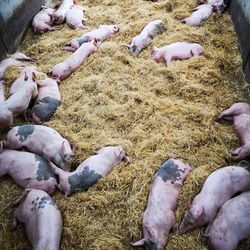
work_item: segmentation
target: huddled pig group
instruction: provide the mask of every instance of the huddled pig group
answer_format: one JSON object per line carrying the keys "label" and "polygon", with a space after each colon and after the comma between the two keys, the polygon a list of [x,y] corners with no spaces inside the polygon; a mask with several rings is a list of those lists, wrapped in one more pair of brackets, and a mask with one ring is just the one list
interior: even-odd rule
{"label": "huddled pig group", "polygon": [[[106,146],[101,148],[93,155],[86,159],[71,172],[70,163],[76,151],[76,146],[53,129],[42,124],[51,119],[61,102],[61,97],[58,85],[80,67],[89,56],[97,51],[102,42],[119,32],[119,27],[115,25],[102,25],[70,41],[66,41],[62,49],[73,52],[68,58],[52,67],[47,74],[38,71],[36,66],[29,64],[37,61],[21,53],[15,53],[0,63],[0,126],[5,126],[10,128],[4,140],[0,142],[0,176],[9,175],[16,184],[24,189],[23,195],[14,202],[15,209],[13,223],[13,229],[20,223],[24,224],[28,238],[34,249],[59,250],[63,224],[61,212],[50,196],[58,188],[66,197],[80,191],[86,191],[112,170],[116,166],[123,162],[127,163],[131,161],[122,146]],[[239,241],[250,235],[250,172],[244,168],[237,166],[228,166],[217,169],[207,177],[200,192],[188,206],[179,227],[179,232],[184,233],[195,228],[203,228],[202,235],[204,241],[210,249],[221,250],[232,250],[237,248]],[[184,182],[192,168],[180,158],[171,158],[164,163],[154,175],[146,209],[143,214],[142,225],[143,238],[131,245],[136,246],[143,246],[147,249],[156,250],[164,249],[167,243],[169,233],[176,225],[175,213],[178,197]],[[35,33],[57,30],[56,25],[66,22],[70,28],[90,29],[82,23],[88,21],[84,15],[85,9],[77,4],[72,0],[63,0],[57,9],[44,7],[33,19],[32,25]],[[245,103],[236,103],[219,115],[218,119],[233,121],[235,130],[240,139],[242,146],[232,151],[232,160],[243,160],[250,156],[250,105]],[[180,41],[159,48],[153,47],[151,58],[156,62],[164,62],[168,65],[174,60],[184,60],[204,54],[204,49],[200,44]],[[124,44],[134,56],[138,56],[145,49],[152,44],[155,37],[165,32],[163,20],[154,20],[145,25],[140,34],[133,38],[131,44]],[[214,10],[221,14],[225,8],[223,0],[212,0],[204,1],[198,0],[196,9],[191,16],[180,21],[190,26],[199,26],[211,16]],[[4,72],[10,65],[17,65],[20,71],[20,76],[11,85],[8,98],[5,98]],[[22,114],[25,119],[39,125],[27,124],[14,127],[14,118]],[[38,80],[38,76],[43,76],[43,80]]]}
{"label": "huddled pig group", "polygon": [[129,162],[130,160],[121,146],[105,146],[98,150],[95,155],[91,156],[81,163],[73,172],[69,172],[70,170],[69,163],[75,153],[76,147],[63,137],[55,130],[46,126],[40,125],[23,125],[12,128],[7,134],[6,140],[0,142],[0,176],[9,175],[16,184],[25,190],[22,196],[14,203],[15,209],[13,224],[14,229],[18,223],[24,223],[28,238],[34,249],[46,249],[54,250],[59,249],[63,224],[61,212],[50,196],[54,193],[57,188],[68,196],[80,191],[86,191],[96,183],[102,177],[106,175],[116,166],[123,162]]}

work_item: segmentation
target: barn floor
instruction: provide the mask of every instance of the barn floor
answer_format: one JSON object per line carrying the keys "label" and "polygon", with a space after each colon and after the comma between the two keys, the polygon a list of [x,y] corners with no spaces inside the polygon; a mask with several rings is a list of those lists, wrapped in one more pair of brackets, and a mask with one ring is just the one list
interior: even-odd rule
{"label": "barn floor", "polygon": [[[216,169],[222,166],[238,164],[231,162],[229,150],[235,148],[239,143],[230,123],[214,121],[218,114],[234,102],[247,100],[249,90],[244,80],[241,68],[241,60],[237,45],[237,38],[228,12],[222,16],[215,14],[202,27],[194,28],[181,24],[179,20],[189,14],[195,5],[195,0],[165,0],[156,2],[137,0],[120,1],[116,0],[77,1],[87,9],[86,14],[89,19],[86,25],[95,26],[102,24],[117,24],[120,28],[120,32],[102,44],[97,53],[93,55],[73,74],[61,83],[62,104],[50,123],[45,124],[55,129],[79,147],[72,163],[73,169],[98,148],[108,144],[120,144],[124,146],[132,160],[130,165],[121,164],[87,192],[78,193],[66,199],[58,190],[53,197],[64,216],[64,224],[61,249],[65,250],[78,249],[90,250],[94,249],[103,250],[132,249],[129,243],[141,238],[141,228],[142,214],[145,209],[153,175],[163,162],[173,156],[185,157],[193,169],[185,183],[179,196],[176,216],[179,224],[188,201],[197,194],[207,176]],[[28,55],[37,59],[41,71],[48,72],[50,68],[71,54],[60,49],[65,43],[87,31],[73,30],[64,25],[58,27],[57,31],[38,36],[30,32],[25,40],[21,50]],[[23,191],[6,178],[0,182],[0,249],[31,249],[21,227],[12,233],[10,225],[13,213],[11,204]],[[149,58],[153,45],[160,47],[175,41],[188,41],[197,42],[205,47],[205,56],[184,61],[175,61],[167,68],[163,63],[157,64]],[[138,34],[146,24],[155,19],[163,19],[167,31],[154,39],[152,46],[141,53],[138,58],[131,56],[122,43],[129,43],[134,36]],[[174,232],[170,233],[167,250],[198,250],[207,249],[200,243],[199,229],[183,235]],[[246,240],[239,245],[241,250],[250,249],[250,240]],[[1,139],[7,130],[1,129]]]}

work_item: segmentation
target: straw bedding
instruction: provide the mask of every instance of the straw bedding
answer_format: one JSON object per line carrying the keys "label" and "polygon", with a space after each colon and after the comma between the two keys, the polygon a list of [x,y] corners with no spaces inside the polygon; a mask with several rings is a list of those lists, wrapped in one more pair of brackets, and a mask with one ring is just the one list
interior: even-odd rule
{"label": "straw bedding", "polygon": [[[214,14],[205,24],[198,28],[189,27],[180,23],[180,19],[189,15],[195,4],[195,0],[169,0],[156,2],[137,0],[119,1],[115,0],[93,1],[78,1],[87,8],[86,15],[90,18],[86,25],[95,26],[102,24],[118,24],[121,31],[102,44],[97,53],[93,55],[74,73],[61,83],[62,104],[51,121],[47,125],[55,129],[79,147],[71,165],[73,169],[100,147],[109,144],[120,144],[124,146],[132,160],[130,165],[121,164],[87,192],[77,193],[68,199],[58,192],[53,196],[64,217],[64,224],[61,249],[131,249],[129,243],[139,239],[141,235],[142,213],[145,209],[153,175],[164,161],[173,156],[185,157],[193,169],[185,183],[179,196],[176,214],[178,223],[181,220],[186,204],[200,189],[207,176],[218,167],[234,164],[230,159],[229,150],[236,147],[239,143],[231,125],[227,123],[215,121],[216,115],[236,101],[246,101],[249,92],[241,71],[241,60],[237,45],[237,39],[228,12],[222,16]],[[24,53],[37,59],[39,70],[46,72],[54,65],[66,58],[71,53],[60,50],[65,43],[87,31],[72,30],[65,25],[58,27],[57,31],[39,36],[29,32],[21,49]],[[8,177],[0,182],[0,241],[1,249],[31,249],[21,227],[15,232],[9,231],[13,212],[10,204],[23,192]],[[175,41],[199,42],[205,49],[205,56],[193,58],[186,61],[175,61],[167,68],[163,63],[157,64],[149,58],[153,45],[160,47]],[[153,44],[138,57],[132,57],[122,44],[131,42],[132,38],[139,33],[146,24],[155,19],[163,19],[167,31],[154,39]],[[199,241],[199,229],[180,236],[176,231],[170,234],[167,250],[181,249],[196,250],[207,249]],[[250,240],[245,240],[239,249],[250,249]],[[13,72],[9,70],[5,78],[10,79]],[[2,129],[1,139],[8,130]]]}

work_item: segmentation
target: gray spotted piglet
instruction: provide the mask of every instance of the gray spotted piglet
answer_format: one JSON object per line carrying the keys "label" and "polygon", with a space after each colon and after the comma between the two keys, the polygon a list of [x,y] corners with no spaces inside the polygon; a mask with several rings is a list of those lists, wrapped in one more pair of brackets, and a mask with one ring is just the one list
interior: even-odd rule
{"label": "gray spotted piglet", "polygon": [[116,33],[119,31],[119,27],[115,25],[100,25],[98,29],[88,32],[81,36],[82,37],[72,39],[69,43],[66,44],[67,47],[62,48],[65,50],[74,51],[78,49],[82,44],[87,43],[95,39],[98,41],[102,42],[107,39],[111,37]]}
{"label": "gray spotted piglet", "polygon": [[13,229],[17,228],[18,223],[23,223],[25,226],[26,234],[34,250],[58,250],[60,246],[60,242],[61,238],[63,223],[62,215],[57,206],[49,195],[45,192],[41,190],[33,189],[29,189],[13,204],[18,207],[15,209],[13,222],[12,225]]}
{"label": "gray spotted piglet", "polygon": [[108,146],[102,148],[98,151],[96,155],[91,156],[79,165],[75,171],[69,173],[62,170],[54,166],[55,173],[59,176],[59,182],[58,187],[61,191],[65,193],[66,196],[70,195],[78,191],[86,191],[98,181],[98,179],[106,175],[113,168],[119,164],[123,161],[128,162],[131,160],[126,156],[125,152],[121,146]]}
{"label": "gray spotted piglet", "polygon": [[4,148],[14,149],[18,149],[25,148],[29,151],[37,154],[52,162],[58,166],[67,170],[70,170],[66,167],[66,163],[70,160],[74,153],[75,147],[71,144],[56,131],[53,129],[45,126],[39,125],[20,125],[22,126],[17,126],[13,128],[8,132],[6,141],[4,143]]}
{"label": "gray spotted piglet", "polygon": [[133,55],[138,56],[140,52],[146,48],[151,44],[154,37],[161,34],[165,31],[164,25],[162,20],[156,20],[152,21],[146,25],[140,34],[133,38],[132,42],[130,45],[126,45],[128,48],[133,54]]}
{"label": "gray spotted piglet", "polygon": [[51,194],[55,191],[57,183],[56,176],[50,162],[49,162],[38,155],[31,153],[22,151],[12,150],[7,150],[0,151],[0,177],[5,175],[9,175],[13,180],[18,185],[23,188],[35,188],[43,190]]}
{"label": "gray spotted piglet", "polygon": [[211,5],[207,4],[202,4],[204,5],[197,6],[194,10],[196,11],[194,12],[193,12],[191,16],[184,19],[181,22],[191,26],[198,26],[203,22],[209,19],[213,12],[213,7]]}
{"label": "gray spotted piglet", "polygon": [[182,233],[184,233],[194,228],[202,227],[208,225],[210,226],[222,205],[238,192],[242,192],[250,189],[250,175],[249,171],[242,167],[231,166],[227,166],[219,169],[210,174],[206,180],[199,194],[195,197],[190,205],[188,205],[188,209],[185,213],[182,221],[178,230]]}
{"label": "gray spotted piglet", "polygon": [[48,77],[43,80],[41,80],[37,81],[38,87],[38,95],[36,99],[35,104],[32,108],[31,111],[32,119],[35,123],[40,125],[50,120],[50,119],[56,111],[61,102],[61,97],[57,81],[51,78],[48,78]]}
{"label": "gray spotted piglet", "polygon": [[174,159],[170,159],[164,163],[156,173],[154,179],[148,199],[148,204],[146,209],[143,215],[143,223],[142,227],[143,231],[143,238],[140,240],[132,244],[134,246],[140,246],[144,245],[146,249],[163,250],[167,243],[167,239],[170,229],[174,226],[175,222],[175,216],[174,212],[176,208],[177,200],[178,195],[182,186],[182,184],[188,175],[191,169],[189,165],[185,164],[180,160]]}

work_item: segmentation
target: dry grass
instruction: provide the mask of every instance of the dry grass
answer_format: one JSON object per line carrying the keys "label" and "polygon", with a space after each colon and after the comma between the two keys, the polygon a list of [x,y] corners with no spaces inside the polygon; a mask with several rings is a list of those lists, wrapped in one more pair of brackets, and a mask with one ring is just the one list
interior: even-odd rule
{"label": "dry grass", "polygon": [[[196,194],[209,173],[221,166],[233,164],[230,160],[229,150],[238,146],[238,141],[230,124],[215,122],[215,118],[221,111],[237,101],[245,101],[248,88],[241,73],[241,61],[237,46],[237,38],[234,32],[230,16],[226,14],[220,17],[215,14],[201,28],[193,28],[181,24],[178,20],[188,15],[195,4],[195,0],[169,0],[156,2],[137,0],[120,1],[116,0],[87,0],[78,2],[89,9],[85,12],[90,19],[87,24],[95,27],[101,24],[119,24],[120,32],[102,44],[97,53],[88,58],[86,63],[60,85],[62,104],[53,119],[47,125],[54,128],[70,140],[78,145],[78,151],[71,167],[75,167],[83,160],[94,153],[95,149],[107,144],[120,144],[127,148],[132,164],[119,166],[86,193],[78,193],[67,199],[59,191],[53,196],[64,217],[64,228],[61,248],[65,250],[76,249],[131,249],[129,243],[140,238],[142,213],[145,208],[153,174],[165,160],[172,156],[181,156],[187,158],[193,170],[184,185],[180,195],[176,214],[178,223],[184,211],[186,202]],[[80,35],[83,31],[70,29],[66,25],[58,27],[60,30],[39,36],[29,33],[24,43],[23,51],[38,60],[40,70],[47,72],[54,65],[68,56],[70,52],[63,52],[59,49],[72,38]],[[14,232],[10,232],[10,223],[13,212],[10,204],[22,191],[8,179],[0,182],[1,199],[0,214],[0,239],[1,249],[26,249],[31,248],[21,229]],[[172,62],[169,68],[162,64],[158,64],[149,59],[152,45],[161,46],[174,41],[194,41],[202,44],[206,52],[205,56],[184,61]],[[130,42],[133,36],[137,35],[148,22],[155,19],[163,19],[167,32],[155,38],[153,44],[137,58],[131,56],[121,44]],[[196,250],[207,249],[199,242],[199,231],[197,230],[181,236],[176,232],[170,234],[167,250]],[[240,249],[250,249],[250,240],[242,242]]]}

